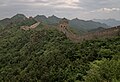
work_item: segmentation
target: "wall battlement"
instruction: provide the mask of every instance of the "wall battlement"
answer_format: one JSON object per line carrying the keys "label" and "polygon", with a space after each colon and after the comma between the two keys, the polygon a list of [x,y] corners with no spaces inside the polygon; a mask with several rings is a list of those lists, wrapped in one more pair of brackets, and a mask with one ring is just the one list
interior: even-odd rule
{"label": "wall battlement", "polygon": [[30,26],[21,26],[20,29],[25,30],[35,29],[40,23],[41,22],[38,22]]}
{"label": "wall battlement", "polygon": [[89,40],[99,38],[109,38],[113,36],[117,36],[120,35],[120,26],[119,26],[108,28],[104,30],[96,32],[90,32],[83,35],[77,35],[70,31],[69,28],[69,21],[68,20],[64,18],[64,19],[61,20],[59,24],[59,30],[63,32],[69,39],[73,41],[78,42],[85,40]]}
{"label": "wall battlement", "polygon": [[120,26],[116,26],[118,27],[114,27],[110,28],[97,32],[88,33],[84,35],[78,37],[82,40],[85,39],[86,40],[100,38],[108,38],[114,36],[118,36],[120,33]]}

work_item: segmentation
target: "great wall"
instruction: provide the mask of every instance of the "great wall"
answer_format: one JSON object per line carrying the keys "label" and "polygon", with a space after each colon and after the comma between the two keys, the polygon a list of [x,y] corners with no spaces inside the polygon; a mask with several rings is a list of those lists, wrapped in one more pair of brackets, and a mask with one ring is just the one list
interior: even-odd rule
{"label": "great wall", "polygon": [[[104,30],[96,32],[89,32],[85,34],[81,35],[74,34],[70,29],[69,26],[69,21],[67,19],[63,18],[59,23],[57,27],[56,25],[56,29],[57,29],[62,32],[71,40],[75,42],[80,42],[86,40],[90,40],[100,38],[109,38],[113,36],[119,36],[120,34],[120,26],[119,26],[108,28]],[[37,23],[36,23],[30,26],[21,26],[21,28],[19,29],[26,30],[34,29],[41,23],[39,22]]]}
{"label": "great wall", "polygon": [[84,40],[88,40],[100,38],[109,38],[113,36],[119,36],[120,34],[120,26],[119,26],[108,28],[104,30],[96,32],[91,32],[81,35],[77,35],[72,32],[71,31],[69,28],[69,24],[68,20],[64,18],[64,19],[61,20],[59,26],[58,25],[59,28],[58,29],[64,33],[69,39],[75,42],[79,42]]}
{"label": "great wall", "polygon": [[41,22],[38,22],[30,26],[21,26],[20,29],[25,30],[35,29],[40,23]]}

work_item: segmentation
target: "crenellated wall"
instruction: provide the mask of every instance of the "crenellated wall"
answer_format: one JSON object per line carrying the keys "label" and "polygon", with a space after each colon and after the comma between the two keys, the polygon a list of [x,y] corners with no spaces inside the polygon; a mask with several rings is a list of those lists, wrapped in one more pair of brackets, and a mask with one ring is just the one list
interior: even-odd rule
{"label": "crenellated wall", "polygon": [[35,29],[40,23],[41,22],[38,22],[30,26],[21,26],[20,29],[25,30]]}
{"label": "crenellated wall", "polygon": [[102,31],[96,32],[88,33],[84,35],[78,37],[82,40],[87,40],[99,38],[108,38],[114,36],[118,36],[120,32],[120,26],[116,26],[118,27],[114,27],[106,29]]}
{"label": "crenellated wall", "polygon": [[60,20],[62,21],[60,22],[58,30],[63,32],[69,39],[75,42],[79,42],[84,40],[88,40],[100,38],[109,38],[113,36],[117,36],[120,35],[120,26],[118,26],[106,29],[101,31],[95,32],[90,32],[80,36],[73,33],[72,33],[68,27],[69,27],[69,22],[67,20],[63,19],[64,20]]}

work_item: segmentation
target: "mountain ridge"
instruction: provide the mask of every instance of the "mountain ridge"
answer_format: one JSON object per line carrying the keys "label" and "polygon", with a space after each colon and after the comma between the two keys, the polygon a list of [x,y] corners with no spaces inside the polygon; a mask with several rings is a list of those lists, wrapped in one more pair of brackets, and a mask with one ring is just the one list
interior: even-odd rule
{"label": "mountain ridge", "polygon": [[100,23],[104,23],[110,26],[116,26],[120,25],[120,20],[112,19],[93,19],[93,21],[100,22]]}
{"label": "mountain ridge", "polygon": [[[70,20],[68,19],[70,23],[70,27],[75,29],[79,31],[88,31],[88,30],[100,27],[104,27],[105,28],[110,27],[105,24],[100,23],[92,21],[87,21],[81,20],[77,18],[77,20],[73,19]],[[60,18],[54,15],[47,17],[44,15],[38,15],[32,18],[35,19],[37,21],[41,22],[41,21],[47,24],[53,25],[57,25],[55,24],[59,23],[59,21],[63,18]],[[7,18],[7,20],[3,19],[4,20],[0,20],[0,24],[2,24],[3,22],[3,26],[7,26],[4,24],[4,22],[8,22],[10,24],[7,24],[8,27],[11,23],[25,21],[23,20],[29,19],[23,14],[18,14],[10,18]]]}
{"label": "mountain ridge", "polygon": [[[48,26],[51,27],[63,28],[62,31],[70,40],[77,41],[78,39],[78,42],[83,41],[85,38],[85,40],[94,39],[94,38],[99,36],[101,37],[106,36],[106,37],[113,34],[111,31],[109,33],[109,28],[107,33],[107,31],[104,32],[107,28],[101,27],[103,26],[107,26],[104,24],[102,24],[98,22],[95,22],[91,20],[87,21],[83,20],[81,20],[77,18],[70,20],[65,18],[64,17],[63,20],[64,22],[64,18],[65,20],[67,22],[63,23],[65,22],[61,23],[63,24],[62,27],[58,25],[60,25],[60,22],[62,18],[59,18],[53,15],[49,17],[47,17],[43,15],[38,15],[34,17],[30,17],[28,18],[23,14],[18,14],[10,18],[7,18],[0,21],[6,21],[6,19],[9,24],[7,25],[11,24],[12,22],[12,24],[16,23],[20,29],[26,30],[33,29],[40,26],[40,23],[42,26],[43,24],[46,29]],[[74,26],[74,29],[79,29],[76,27],[79,27],[81,32],[82,31],[85,33],[81,34],[83,36],[81,36],[74,34],[75,33],[71,31],[70,28],[73,28]],[[92,31],[95,32],[97,33],[91,33]],[[98,33],[100,32],[98,31],[103,31],[103,32]],[[101,26],[100,27],[97,28],[97,26]],[[118,29],[120,28],[116,28],[114,29]],[[93,26],[92,28],[90,27]],[[82,28],[85,27],[87,28]],[[89,29],[90,31],[87,30]],[[9,22],[10,20],[10,23]]]}

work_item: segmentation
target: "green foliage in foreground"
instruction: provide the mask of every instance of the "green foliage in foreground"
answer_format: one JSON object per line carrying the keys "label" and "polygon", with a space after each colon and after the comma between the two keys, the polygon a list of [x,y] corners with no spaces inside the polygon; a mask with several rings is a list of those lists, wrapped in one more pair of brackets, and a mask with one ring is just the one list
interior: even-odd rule
{"label": "green foliage in foreground", "polygon": [[16,28],[12,28],[8,30],[1,31],[0,38],[0,81],[7,82],[119,82],[120,80],[120,52],[119,54],[120,48],[120,37],[116,37],[111,39],[107,39],[97,40],[86,41],[82,43],[74,43],[69,40],[64,34],[54,29],[50,29],[46,30],[46,29],[23,31]]}
{"label": "green foliage in foreground", "polygon": [[120,82],[120,60],[115,60],[113,59],[111,60],[104,59],[99,61],[97,60],[94,62],[90,64],[90,68],[92,68],[86,73],[88,73],[85,78],[86,82]]}

